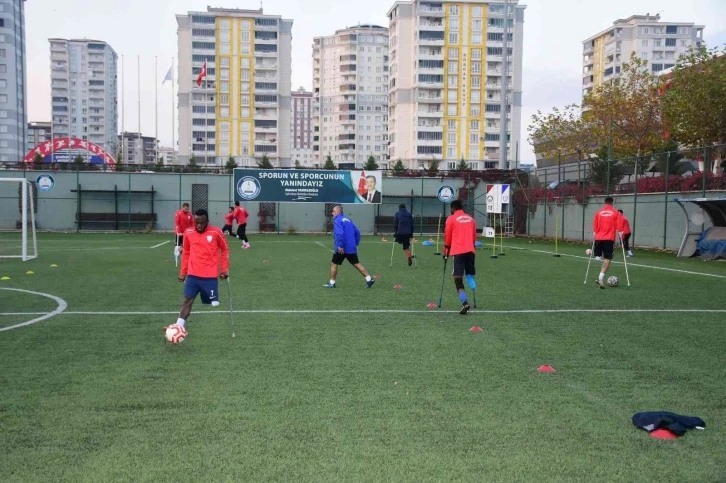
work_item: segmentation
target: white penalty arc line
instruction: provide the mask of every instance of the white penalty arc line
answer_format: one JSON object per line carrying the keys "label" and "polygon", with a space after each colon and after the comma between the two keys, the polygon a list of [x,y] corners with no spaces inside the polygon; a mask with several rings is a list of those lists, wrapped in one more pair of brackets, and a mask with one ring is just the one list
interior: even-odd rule
{"label": "white penalty arc line", "polygon": [[[726,279],[726,276],[722,275],[676,269],[646,265],[628,262],[628,266],[658,270],[667,271],[692,275],[696,275],[717,278]],[[589,260],[589,257],[560,253],[560,256],[585,260]],[[529,249],[523,249],[526,251],[530,251],[535,253],[548,254],[555,254],[555,252],[543,250]],[[611,262],[614,264],[624,265],[625,263],[614,260]],[[513,248],[512,246],[507,248]]]}
{"label": "white penalty arc line", "polygon": [[57,304],[56,309],[51,312],[41,314],[35,313],[24,314],[20,313],[13,314],[15,315],[42,315],[34,319],[11,326],[0,328],[0,332],[7,331],[18,328],[31,325],[48,319],[64,312],[68,306],[66,301],[59,297],[44,293],[20,289],[0,287],[0,290],[6,290],[40,296],[54,300]]}
{"label": "white penalty arc line", "polygon": [[[532,309],[510,310],[484,310],[472,309],[470,314],[475,315],[479,314],[484,315],[497,314],[501,315],[514,314],[551,314],[574,313],[726,313],[726,309]],[[241,314],[287,314],[291,315],[312,314],[422,314],[459,313],[459,310],[438,310],[434,309],[428,310],[375,309],[345,310],[329,309],[331,310],[319,309],[282,310],[274,309],[252,309],[248,310],[235,310],[234,313]],[[62,315],[87,316],[101,316],[166,315],[176,315],[179,311],[63,311]],[[230,314],[225,310],[194,312],[196,316],[219,314]],[[19,313],[0,313],[0,315],[37,315],[38,313],[31,312]]]}
{"label": "white penalty arc line", "polygon": [[160,247],[169,243],[171,243],[171,241],[169,240],[158,244],[151,247],[150,248],[150,249],[154,249]]}

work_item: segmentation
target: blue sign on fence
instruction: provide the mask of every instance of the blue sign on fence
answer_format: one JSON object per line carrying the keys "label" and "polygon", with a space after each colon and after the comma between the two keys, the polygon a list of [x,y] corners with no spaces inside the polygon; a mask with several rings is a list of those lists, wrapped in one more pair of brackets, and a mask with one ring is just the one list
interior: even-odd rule
{"label": "blue sign on fence", "polygon": [[235,201],[336,203],[343,204],[365,203],[378,204],[382,202],[382,177],[380,171],[301,170],[297,169],[285,170],[275,170],[239,168],[234,170]]}

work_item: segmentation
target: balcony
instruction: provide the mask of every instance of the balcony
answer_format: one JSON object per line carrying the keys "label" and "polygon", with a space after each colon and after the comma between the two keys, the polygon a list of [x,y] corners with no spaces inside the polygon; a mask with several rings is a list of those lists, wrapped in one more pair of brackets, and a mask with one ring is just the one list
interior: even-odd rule
{"label": "balcony", "polygon": [[416,99],[420,103],[435,103],[439,104],[443,102],[443,97],[440,93],[436,95],[421,95]]}
{"label": "balcony", "polygon": [[353,92],[357,91],[357,85],[355,84],[343,84],[339,86],[339,92],[343,93],[346,92]]}
{"label": "balcony", "polygon": [[429,21],[425,21],[421,19],[418,24],[419,30],[432,31],[439,31],[444,32],[445,26],[442,21],[436,22]]}
{"label": "balcony", "polygon": [[274,62],[266,61],[261,61],[256,59],[254,65],[255,70],[277,70],[278,63],[273,61]]}
{"label": "balcony", "polygon": [[443,17],[445,14],[443,7],[439,7],[423,6],[424,5],[418,7],[417,13],[419,16],[428,17]]}
{"label": "balcony", "polygon": [[253,55],[257,58],[274,58],[278,57],[278,52],[276,51],[259,50],[255,49],[253,53]]}
{"label": "balcony", "polygon": [[443,110],[418,110],[417,113],[418,117],[425,118],[431,118],[442,119],[443,117]]}

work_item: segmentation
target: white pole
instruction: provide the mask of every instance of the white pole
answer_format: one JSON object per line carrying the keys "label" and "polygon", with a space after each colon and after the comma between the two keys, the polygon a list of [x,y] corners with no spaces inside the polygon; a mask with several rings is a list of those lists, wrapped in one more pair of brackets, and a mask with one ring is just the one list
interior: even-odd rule
{"label": "white pole", "polygon": [[174,70],[174,58],[172,57],[171,71],[172,73],[171,85],[172,99],[171,108],[172,142],[172,161],[175,161],[174,156],[174,152],[176,151],[175,128],[175,100],[174,91],[175,93],[174,85],[175,81]]}
{"label": "white pole", "polygon": [[155,155],[154,164],[158,163],[159,156],[158,155],[158,76],[157,78],[158,70],[158,60],[155,55],[154,75],[155,93],[155,113],[154,117],[155,121]]}
{"label": "white pole", "polygon": [[121,153],[121,161],[124,165],[126,161],[126,150],[124,141],[125,139],[125,127],[124,129],[125,121],[125,81],[124,83],[125,75],[124,60],[124,56],[122,53],[121,60],[122,76],[121,82],[122,92],[121,115]]}
{"label": "white pole", "polygon": [[207,116],[208,106],[207,108],[208,96],[206,91],[207,89],[207,82],[205,77],[202,87],[204,98],[204,151],[205,167],[208,163],[208,150],[207,152],[208,141],[207,124],[208,124],[207,120]]}
{"label": "white pole", "polygon": [[30,210],[32,231],[33,245],[33,253],[32,258],[37,258],[38,255],[37,244],[36,228],[34,211],[35,211],[34,205],[34,201],[33,197],[35,193],[37,193],[37,186],[31,190],[30,203]]}
{"label": "white pole", "polygon": [[500,164],[499,169],[507,169],[508,152],[507,126],[508,104],[508,70],[509,56],[508,51],[509,47],[509,0],[504,0],[505,15],[504,16],[503,60],[501,95],[500,130]]}
{"label": "white pole", "polygon": [[27,256],[27,211],[28,205],[27,201],[28,191],[28,182],[25,178],[21,182],[22,187],[21,191],[22,201],[21,199],[22,213],[22,260],[25,261],[28,259]]}
{"label": "white pole", "polygon": [[138,132],[139,134],[138,139],[141,145],[141,164],[145,164],[143,145],[141,125],[141,94],[140,71],[140,55],[137,55],[137,84],[138,92],[137,90],[138,106]]}

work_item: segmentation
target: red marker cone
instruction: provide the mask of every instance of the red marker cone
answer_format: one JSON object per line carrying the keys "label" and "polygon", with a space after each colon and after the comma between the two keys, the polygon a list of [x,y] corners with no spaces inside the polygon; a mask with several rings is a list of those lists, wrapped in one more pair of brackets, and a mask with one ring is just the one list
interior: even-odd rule
{"label": "red marker cone", "polygon": [[669,430],[667,429],[658,429],[649,433],[650,436],[657,439],[667,439],[671,440],[678,439],[678,436]]}
{"label": "red marker cone", "polygon": [[387,240],[384,236],[381,240],[383,242],[387,242]]}
{"label": "red marker cone", "polygon": [[263,263],[270,263],[270,261],[268,260],[263,260]]}
{"label": "red marker cone", "polygon": [[402,286],[399,284],[398,284],[394,286],[394,290],[395,289],[399,290],[402,289]]}
{"label": "red marker cone", "polygon": [[556,371],[552,366],[548,365],[543,365],[538,368],[538,372],[551,373],[556,372]]}
{"label": "red marker cone", "polygon": [[483,331],[479,326],[475,326],[470,329],[470,332],[481,332]]}
{"label": "red marker cone", "polygon": [[436,303],[432,302],[428,304],[427,303],[427,307],[431,309],[437,308],[438,307]]}
{"label": "red marker cone", "polygon": [[376,274],[373,278],[377,280],[381,278],[381,275]]}

